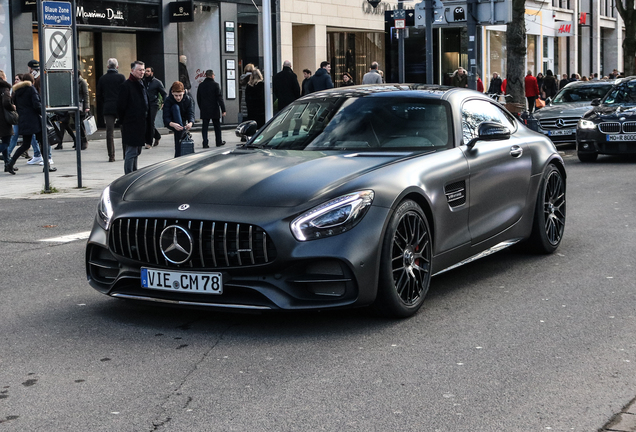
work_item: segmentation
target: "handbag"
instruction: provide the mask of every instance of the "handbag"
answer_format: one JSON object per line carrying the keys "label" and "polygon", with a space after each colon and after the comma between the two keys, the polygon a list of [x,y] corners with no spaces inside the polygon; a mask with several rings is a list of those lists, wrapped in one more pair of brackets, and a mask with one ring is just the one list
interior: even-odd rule
{"label": "handbag", "polygon": [[52,120],[51,116],[47,115],[46,125],[47,129],[48,145],[56,145],[62,143],[62,139],[59,128],[56,123]]}
{"label": "handbag", "polygon": [[17,125],[19,120],[19,116],[16,110],[12,111],[11,111],[4,109],[4,114],[5,120],[8,124],[13,125]]}
{"label": "handbag", "polygon": [[191,136],[190,132],[185,132],[183,136],[180,141],[181,156],[182,156],[194,153],[194,141]]}
{"label": "handbag", "polygon": [[535,101],[535,107],[538,109],[545,107],[546,103],[542,99],[538,98]]}
{"label": "handbag", "polygon": [[85,135],[90,135],[94,134],[97,130],[97,128],[94,116],[90,115],[89,115],[83,120],[83,124],[85,131]]}

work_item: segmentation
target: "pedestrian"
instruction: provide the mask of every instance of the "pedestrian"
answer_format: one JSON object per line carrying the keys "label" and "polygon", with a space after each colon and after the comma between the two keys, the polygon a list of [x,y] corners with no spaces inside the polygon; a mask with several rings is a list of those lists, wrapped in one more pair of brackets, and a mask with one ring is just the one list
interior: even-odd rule
{"label": "pedestrian", "polygon": [[311,78],[308,87],[310,93],[330,89],[334,87],[330,74],[331,66],[329,62],[325,61],[320,63],[320,67]]}
{"label": "pedestrian", "polygon": [[343,86],[351,86],[355,85],[355,84],[352,77],[351,76],[348,72],[344,72],[342,75]]}
{"label": "pedestrian", "polygon": [[572,73],[574,74],[571,74],[571,79],[570,77],[569,82],[573,82],[581,80],[580,79],[580,75],[576,73]]}
{"label": "pedestrian", "polygon": [[300,87],[298,81],[297,75],[293,72],[291,63],[288,59],[283,62],[283,67],[281,71],[274,75],[272,82],[273,84],[273,95],[278,101],[277,105],[279,111],[283,109],[294,101],[300,97]]}
{"label": "pedestrian", "polygon": [[538,85],[537,80],[533,75],[531,70],[528,70],[525,79],[525,95],[527,100],[528,106],[528,110],[531,114],[535,108],[536,99],[540,93]]}
{"label": "pedestrian", "polygon": [[194,109],[190,98],[185,95],[185,87],[182,82],[177,81],[172,84],[170,90],[170,94],[164,103],[163,118],[164,125],[174,132],[174,141],[175,149],[174,158],[181,157],[181,141],[186,133],[191,129],[194,122]]}
{"label": "pedestrian", "polygon": [[544,73],[539,72],[536,76],[537,82],[540,92],[540,97],[545,100],[545,96],[543,96],[542,91],[544,81],[545,77],[543,74]]}
{"label": "pedestrian", "polygon": [[500,95],[503,93],[502,88],[502,80],[499,75],[498,72],[493,72],[493,73],[487,93],[491,95]]}
{"label": "pedestrian", "polygon": [[506,78],[504,79],[503,79],[501,87],[502,92],[504,95],[507,94],[507,78]]}
{"label": "pedestrian", "polygon": [[183,85],[186,93],[190,91],[191,87],[191,82],[189,77],[189,73],[187,67],[187,58],[184,54],[179,57],[179,80]]}
{"label": "pedestrian", "polygon": [[596,81],[600,80],[599,79],[599,75],[598,73],[594,73],[591,80]]}
{"label": "pedestrian", "polygon": [[[34,134],[38,143],[42,143],[41,110],[41,103],[39,95],[33,84],[33,77],[29,74],[24,74],[20,76],[22,81],[14,85],[13,90],[12,102],[15,106],[19,116],[18,125],[19,132],[23,138],[22,144],[13,154],[7,167],[7,172],[15,174],[14,166],[16,161],[23,152],[27,151],[30,146]],[[49,171],[53,172],[57,170],[55,167],[49,166]]]}
{"label": "pedestrian", "polygon": [[568,77],[568,75],[564,73],[563,75],[562,73],[562,78],[560,82],[559,83],[559,90],[566,86],[569,82]]}
{"label": "pedestrian", "polygon": [[[118,73],[118,62],[116,58],[109,58],[107,62],[108,69],[106,73],[99,78],[97,85],[97,101],[101,106],[106,128],[106,139],[109,162],[115,162],[114,129],[117,113],[117,104],[120,87],[126,80],[125,75]],[[122,157],[125,157],[125,146],[122,141],[123,152]]]}
{"label": "pedestrian", "polygon": [[[34,152],[32,159],[29,155],[27,151],[22,154],[27,160],[27,164],[38,164],[43,161],[37,141],[35,140],[35,136],[33,136],[31,144]],[[13,125],[13,135],[11,138],[10,145],[7,151],[10,158],[17,144],[19,136],[18,129],[18,124]],[[13,84],[14,85],[22,81],[21,76],[23,74],[15,74]],[[49,163],[50,165],[52,161],[50,158]],[[51,155],[48,156],[51,158]]]}
{"label": "pedestrian", "polygon": [[542,87],[540,87],[544,99],[549,99],[547,98],[553,99],[557,92],[558,92],[558,88],[557,79],[554,75],[552,71],[548,69],[544,78]]}
{"label": "pedestrian", "polygon": [[[152,139],[146,143],[146,149],[149,149],[154,146],[158,146],[161,135],[156,128],[155,121],[157,113],[163,104],[167,96],[163,83],[154,76],[154,68],[151,66],[146,66],[144,73],[144,78],[143,82],[146,88],[148,94],[151,126],[152,130],[150,137]],[[154,137],[154,143],[152,140]]]}
{"label": "pedestrian", "polygon": [[0,152],[2,155],[4,163],[4,172],[8,172],[11,174],[15,175],[16,166],[10,171],[8,168],[9,160],[9,155],[8,151],[13,133],[13,126],[5,120],[5,111],[15,112],[16,108],[11,99],[11,84],[6,81],[6,76],[4,71],[0,70],[0,95],[3,112],[0,116]]}
{"label": "pedestrian", "polygon": [[211,70],[205,71],[206,79],[199,85],[197,93],[197,103],[200,109],[200,113],[203,124],[202,125],[203,148],[209,148],[208,139],[208,130],[210,119],[214,127],[216,147],[220,147],[226,143],[222,139],[220,119],[226,116],[226,110],[220,86],[215,80],[215,73]]}
{"label": "pedestrian", "polygon": [[[240,93],[241,100],[240,103],[240,115],[239,122],[245,121],[248,116],[246,100],[246,89],[250,79],[253,71],[255,67],[251,62],[244,67],[243,74],[239,77]],[[242,140],[244,143],[247,139],[243,136]]]}
{"label": "pedestrian", "polygon": [[582,81],[586,82],[590,80],[589,79],[588,77],[584,75],[581,79],[581,81]]}
{"label": "pedestrian", "polygon": [[[75,123],[75,116],[73,111],[64,111],[57,114],[57,118],[60,123],[60,141],[54,149],[59,150],[63,149],[63,141],[65,132],[68,132],[73,141],[73,148],[75,148],[75,142],[76,138],[73,130],[70,125],[72,119],[76,130],[78,129]],[[81,76],[81,72],[78,71],[79,98],[80,112],[80,120],[82,121],[90,111],[88,85],[85,79]],[[83,122],[80,123],[81,145],[81,150],[86,150],[87,146],[87,139]]]}
{"label": "pedestrian", "polygon": [[145,64],[138,60],[131,63],[131,71],[129,77],[121,86],[117,101],[117,115],[121,122],[121,131],[122,143],[125,147],[124,169],[124,173],[127,174],[137,170],[138,157],[141,153],[142,149],[146,142],[150,139],[152,130],[150,125],[149,104],[146,89],[142,83],[145,70]]}
{"label": "pedestrian", "polygon": [[451,81],[451,85],[455,87],[466,88],[468,87],[468,83],[467,74],[463,67],[460,66],[455,72],[452,77]]}
{"label": "pedestrian", "polygon": [[302,89],[301,97],[302,96],[304,96],[310,93],[309,88],[309,84],[312,74],[311,70],[307,69],[303,69],[303,74],[304,78],[301,85]]}
{"label": "pedestrian", "polygon": [[41,89],[40,87],[41,83],[40,72],[39,67],[40,69],[40,65],[38,60],[32,59],[34,60],[29,61],[27,65],[29,70],[29,73],[33,76],[34,82],[34,88],[38,91],[36,92],[41,93]]}
{"label": "pedestrian", "polygon": [[265,123],[265,101],[263,77],[260,71],[256,67],[252,72],[250,79],[246,88],[247,119],[250,120],[256,121],[258,128],[262,127]]}
{"label": "pedestrian", "polygon": [[481,93],[485,92],[484,91],[484,87],[483,82],[479,75],[480,74],[476,74],[476,90]]}
{"label": "pedestrian", "polygon": [[362,84],[382,84],[383,80],[378,70],[379,64],[375,61],[371,63],[369,72],[365,73],[363,77]]}
{"label": "pedestrian", "polygon": [[[40,69],[40,65],[38,60],[33,59],[27,63],[29,74],[33,77],[33,81],[34,87],[39,94],[41,92],[40,83],[41,85]],[[31,146],[34,152],[34,158],[29,160],[27,163],[30,164],[38,164],[43,165],[40,149],[36,139],[35,135],[33,135]],[[49,151],[49,163],[52,163],[52,156]],[[17,135],[16,138],[17,141]]]}

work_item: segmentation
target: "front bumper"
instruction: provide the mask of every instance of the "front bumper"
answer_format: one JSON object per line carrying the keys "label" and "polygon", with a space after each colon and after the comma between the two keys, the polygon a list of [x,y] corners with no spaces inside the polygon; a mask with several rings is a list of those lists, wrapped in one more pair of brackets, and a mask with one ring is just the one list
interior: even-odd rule
{"label": "front bumper", "polygon": [[[610,141],[612,135],[603,133],[597,130],[589,130],[577,128],[576,143],[577,152],[583,154],[625,155],[632,155],[636,154],[636,141]],[[625,134],[615,134],[613,135],[620,136]]]}

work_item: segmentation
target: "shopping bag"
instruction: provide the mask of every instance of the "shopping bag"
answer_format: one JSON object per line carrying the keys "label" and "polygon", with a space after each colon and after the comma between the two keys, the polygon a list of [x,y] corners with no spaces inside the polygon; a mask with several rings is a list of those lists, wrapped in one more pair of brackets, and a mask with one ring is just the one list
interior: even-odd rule
{"label": "shopping bag", "polygon": [[94,116],[90,115],[88,115],[83,121],[83,125],[85,130],[85,134],[87,135],[91,135],[97,131],[97,128]]}
{"label": "shopping bag", "polygon": [[545,101],[539,98],[537,98],[535,102],[535,107],[538,109],[545,107],[546,104]]}
{"label": "shopping bag", "polygon": [[194,153],[194,141],[192,138],[191,134],[189,132],[185,132],[180,142],[181,156],[182,156]]}
{"label": "shopping bag", "polygon": [[54,120],[48,115],[47,116],[46,125],[47,129],[48,145],[56,145],[62,143],[62,137],[58,126]]}

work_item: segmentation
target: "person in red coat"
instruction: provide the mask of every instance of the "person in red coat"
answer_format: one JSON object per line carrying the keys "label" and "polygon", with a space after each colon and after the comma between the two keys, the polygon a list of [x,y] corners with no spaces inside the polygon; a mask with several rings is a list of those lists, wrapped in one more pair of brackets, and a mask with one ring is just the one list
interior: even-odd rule
{"label": "person in red coat", "polygon": [[479,74],[476,74],[476,89],[481,93],[485,92],[484,91],[484,87],[483,82],[480,77]]}
{"label": "person in red coat", "polygon": [[532,74],[532,73],[529,69],[525,78],[525,90],[526,98],[528,102],[528,109],[531,114],[535,110],[535,102],[537,98],[540,93],[537,80]]}

